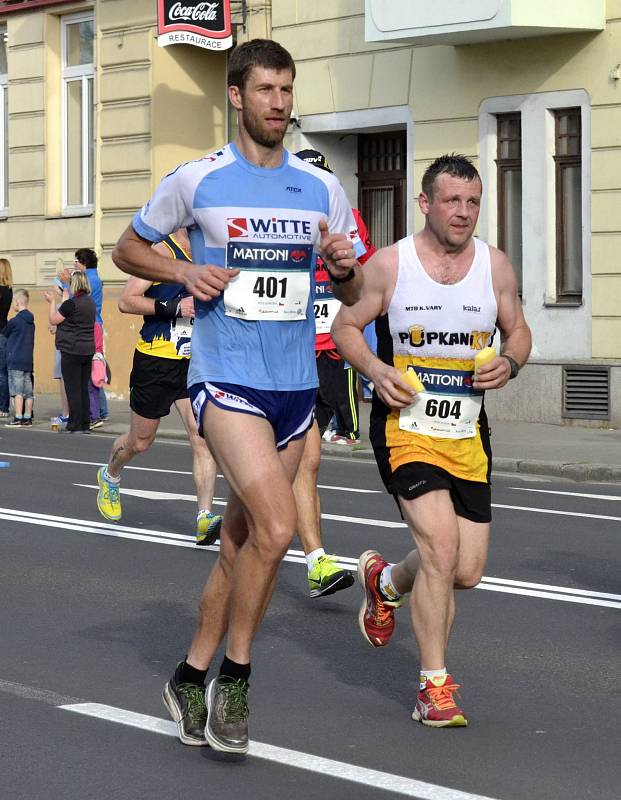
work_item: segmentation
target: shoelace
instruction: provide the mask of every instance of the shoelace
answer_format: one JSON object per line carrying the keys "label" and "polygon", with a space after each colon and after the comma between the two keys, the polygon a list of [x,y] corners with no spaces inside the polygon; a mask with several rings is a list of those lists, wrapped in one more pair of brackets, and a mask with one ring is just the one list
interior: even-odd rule
{"label": "shoelace", "polygon": [[119,493],[120,491],[118,486],[114,486],[110,484],[106,484],[107,490],[104,494],[104,498],[110,502],[111,504],[115,504],[119,502]]}
{"label": "shoelace", "polygon": [[461,686],[457,684],[446,684],[440,687],[430,686],[427,687],[426,691],[435,708],[439,710],[445,710],[457,707],[453,697],[453,691],[459,695],[458,690]]}
{"label": "shoelace", "polygon": [[206,709],[204,697],[205,693],[204,688],[191,684],[186,684],[178,685],[178,691],[186,697],[187,701],[187,714],[193,723],[199,724],[206,722]]}
{"label": "shoelace", "polygon": [[248,684],[241,680],[231,680],[222,684],[224,692],[226,693],[226,701],[224,711],[227,722],[244,722],[248,717],[249,713],[247,700]]}

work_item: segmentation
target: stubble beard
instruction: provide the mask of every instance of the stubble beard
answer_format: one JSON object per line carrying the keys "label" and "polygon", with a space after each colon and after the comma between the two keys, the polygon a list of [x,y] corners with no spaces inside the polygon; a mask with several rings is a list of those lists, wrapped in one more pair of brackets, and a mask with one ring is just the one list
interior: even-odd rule
{"label": "stubble beard", "polygon": [[274,149],[281,145],[287,130],[286,124],[282,130],[269,130],[262,126],[260,117],[247,109],[244,108],[242,112],[242,121],[245,129],[252,139],[258,144],[263,147]]}

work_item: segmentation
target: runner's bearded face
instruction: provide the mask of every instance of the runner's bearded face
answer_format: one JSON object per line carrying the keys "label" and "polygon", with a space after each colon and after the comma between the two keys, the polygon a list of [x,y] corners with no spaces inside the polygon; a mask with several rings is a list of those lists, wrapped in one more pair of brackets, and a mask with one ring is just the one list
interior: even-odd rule
{"label": "runner's bearded face", "polygon": [[427,225],[441,244],[449,251],[460,251],[469,241],[476,226],[479,214],[482,189],[480,179],[466,180],[442,173],[435,180],[432,198],[421,195],[423,199],[422,209],[426,216]]}
{"label": "runner's bearded face", "polygon": [[267,148],[275,148],[281,145],[288,126],[293,104],[293,79],[290,70],[276,70],[255,66],[248,75],[244,89],[240,93],[242,105],[242,124],[252,139],[258,144]]}

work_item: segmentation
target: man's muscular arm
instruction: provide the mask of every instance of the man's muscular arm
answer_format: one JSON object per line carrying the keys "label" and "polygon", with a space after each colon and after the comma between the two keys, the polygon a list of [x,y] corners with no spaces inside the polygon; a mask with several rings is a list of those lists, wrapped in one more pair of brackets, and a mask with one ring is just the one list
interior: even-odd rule
{"label": "man's muscular arm", "polygon": [[224,290],[230,279],[236,276],[240,270],[230,270],[211,265],[201,266],[168,258],[154,251],[149,242],[138,235],[130,225],[122,235],[112,253],[113,262],[124,272],[150,282],[181,283],[191,295],[199,300],[208,301],[216,297]]}
{"label": "man's muscular arm", "polygon": [[527,362],[530,353],[532,342],[530,329],[525,320],[521,303],[517,290],[517,284],[514,271],[510,262],[504,253],[494,248],[490,248],[493,286],[497,298],[498,310],[497,323],[502,335],[503,341],[502,353],[491,362],[478,370],[474,382],[475,388],[485,390],[502,388],[510,379],[511,365],[508,359],[502,356],[509,356],[521,367]]}
{"label": "man's muscular arm", "polygon": [[373,382],[380,399],[389,407],[402,408],[411,404],[416,393],[409,384],[404,382],[399,371],[393,367],[384,363],[371,352],[362,333],[366,325],[386,311],[394,286],[397,272],[396,267],[397,252],[395,246],[379,250],[368,262],[370,267],[366,273],[359,300],[352,306],[342,306],[337,315],[332,326],[331,333],[340,354],[360,372]]}

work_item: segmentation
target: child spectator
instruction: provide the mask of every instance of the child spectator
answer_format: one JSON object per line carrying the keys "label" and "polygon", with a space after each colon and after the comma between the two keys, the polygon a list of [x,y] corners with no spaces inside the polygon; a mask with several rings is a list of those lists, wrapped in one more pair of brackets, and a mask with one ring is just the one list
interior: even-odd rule
{"label": "child spectator", "polygon": [[33,314],[28,310],[29,294],[25,289],[19,289],[14,292],[13,299],[13,307],[16,312],[15,316],[9,320],[1,335],[7,339],[7,359],[9,391],[14,400],[14,418],[12,422],[7,423],[7,427],[32,425],[33,394],[32,381],[35,327]]}

